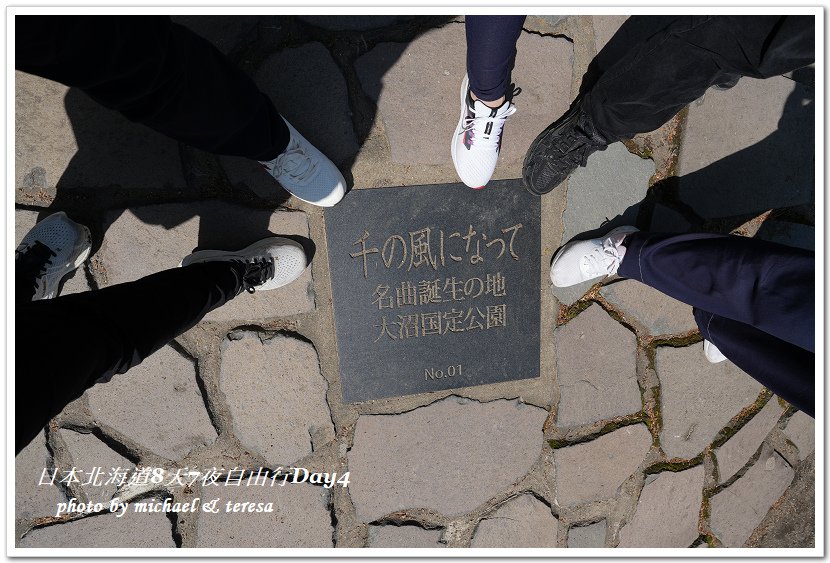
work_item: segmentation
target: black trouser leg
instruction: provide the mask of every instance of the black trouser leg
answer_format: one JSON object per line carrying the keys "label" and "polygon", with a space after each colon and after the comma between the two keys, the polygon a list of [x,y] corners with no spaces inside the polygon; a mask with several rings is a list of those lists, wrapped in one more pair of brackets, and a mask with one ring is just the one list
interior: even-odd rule
{"label": "black trouser leg", "polygon": [[16,453],[22,450],[55,415],[100,379],[125,372],[196,324],[209,312],[236,296],[242,289],[244,266],[216,261],[163,271],[132,282],[111,286],[100,290],[17,304],[16,314],[15,417],[15,441]]}
{"label": "black trouser leg", "polygon": [[685,106],[701,96],[707,88],[736,75],[765,78],[797,69],[814,62],[815,20],[814,16],[681,16],[632,50],[604,73],[585,96],[584,107],[600,134],[610,142],[632,137],[636,134],[656,130]]}
{"label": "black trouser leg", "polygon": [[79,88],[101,104],[183,143],[213,153],[240,156],[258,160],[271,160],[284,151],[289,141],[288,129],[268,97],[259,90],[254,83],[210,43],[182,26],[172,23],[168,16],[15,16],[15,65],[17,69]]}

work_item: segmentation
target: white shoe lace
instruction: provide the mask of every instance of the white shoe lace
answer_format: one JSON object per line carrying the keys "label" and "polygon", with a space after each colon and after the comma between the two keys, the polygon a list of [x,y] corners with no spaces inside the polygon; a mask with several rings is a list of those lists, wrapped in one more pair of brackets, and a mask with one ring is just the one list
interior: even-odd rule
{"label": "white shoe lace", "polygon": [[610,276],[616,274],[625,252],[620,255],[620,249],[610,237],[603,241],[603,245],[592,250],[583,257],[582,265],[584,273],[590,277],[596,277],[604,275]]}
{"label": "white shoe lace", "polygon": [[273,172],[275,177],[286,175],[297,181],[302,182],[312,178],[317,168],[317,166],[313,159],[304,151],[302,147],[297,141],[292,139],[287,149],[275,160]]}
{"label": "white shoe lace", "polygon": [[[463,121],[461,135],[465,132],[471,132],[473,141],[477,148],[481,148],[493,150],[498,150],[501,135],[506,118],[512,115],[517,111],[515,106],[511,103],[507,109],[502,114],[495,117],[488,116],[465,117]],[[488,122],[492,122],[493,126],[489,134],[484,132]]]}

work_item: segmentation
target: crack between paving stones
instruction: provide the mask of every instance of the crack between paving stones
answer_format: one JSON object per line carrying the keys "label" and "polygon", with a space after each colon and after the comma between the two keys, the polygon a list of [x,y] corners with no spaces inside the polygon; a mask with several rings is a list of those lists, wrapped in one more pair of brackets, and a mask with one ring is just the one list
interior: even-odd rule
{"label": "crack between paving stones", "polygon": [[[566,429],[556,429],[557,434],[565,436],[565,438],[555,438],[546,440],[552,449],[558,449],[592,441],[609,434],[624,427],[639,424],[645,424],[648,416],[642,409],[634,413],[620,417],[611,419],[607,422],[599,421],[578,426],[570,427]],[[592,431],[588,429],[603,424],[598,430]],[[573,438],[566,438],[571,433],[578,435]],[[581,436],[582,432],[587,432]]]}
{"label": "crack between paving stones", "polygon": [[433,525],[421,522],[413,518],[408,518],[400,520],[386,519],[386,517],[381,518],[368,523],[369,526],[382,527],[393,526],[398,528],[402,528],[406,527],[415,528],[426,531],[441,530],[445,528],[445,526],[439,525]]}
{"label": "crack between paving stones", "polygon": [[544,32],[533,30],[523,27],[522,32],[532,35],[547,38],[559,39],[563,39],[570,43],[574,46],[575,42],[574,39],[562,33],[556,33]]}
{"label": "crack between paving stones", "polygon": [[763,387],[758,396],[751,404],[745,407],[737,414],[730,419],[725,426],[718,431],[710,445],[712,450],[716,449],[722,446],[727,442],[753,419],[773,397],[772,392]]}
{"label": "crack between paving stones", "polygon": [[172,538],[174,542],[176,548],[182,548],[182,544],[183,540],[182,535],[179,530],[178,513],[170,511],[164,514],[170,522],[171,526],[171,530]]}
{"label": "crack between paving stones", "polygon": [[329,488],[327,491],[327,495],[326,506],[329,513],[332,530],[332,547],[337,548],[337,539],[338,521],[334,499],[334,496]]}
{"label": "crack between paving stones", "polygon": [[[477,403],[483,405],[499,401],[506,401],[510,402],[515,401],[520,405],[527,406],[531,406],[545,410],[545,408],[530,404],[521,399],[521,395],[510,397],[500,397],[487,401],[483,401],[457,394],[458,389],[444,391],[454,391],[444,397],[439,397],[424,404],[418,405],[408,409],[404,410],[387,413],[376,413],[366,412],[368,413],[359,412],[359,416],[395,416],[410,413],[416,410],[430,406],[436,403],[449,398],[461,399],[466,402],[459,402],[462,406],[468,404],[468,402]],[[355,403],[351,405],[358,407],[358,412],[360,403]],[[383,399],[375,400],[375,402],[384,400]]]}

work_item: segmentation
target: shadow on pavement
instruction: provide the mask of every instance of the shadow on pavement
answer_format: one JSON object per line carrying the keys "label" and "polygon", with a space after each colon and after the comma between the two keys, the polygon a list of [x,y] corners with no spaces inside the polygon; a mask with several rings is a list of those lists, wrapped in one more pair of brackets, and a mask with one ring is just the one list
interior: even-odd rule
{"label": "shadow on pavement", "polygon": [[[210,212],[217,207],[194,205],[193,212],[182,212],[183,205],[167,211],[162,207],[142,207],[147,205],[215,200],[245,205],[262,210],[274,210],[288,200],[289,195],[254,162],[208,154],[180,144],[95,103],[81,91],[73,88],[65,96],[65,106],[79,148],[57,184],[56,195],[51,206],[40,215],[40,219],[61,209],[93,230],[93,252],[98,250],[108,229],[118,218],[117,209],[130,209],[141,221],[170,229],[199,216],[198,248],[235,249],[272,234],[268,230],[269,213],[236,214],[230,224],[228,214]],[[354,183],[350,172],[358,152],[370,133],[378,109],[363,92],[382,88],[382,77],[413,39],[452,20],[454,16],[353,16],[341,22],[337,16],[189,16],[174,19],[210,40],[259,84],[297,129],[336,163],[350,186]],[[400,47],[361,84],[354,67],[354,61],[381,42],[398,43]],[[261,68],[274,55],[292,69],[281,82],[258,75]],[[337,67],[335,79],[342,79],[346,89],[324,82],[333,73],[318,71],[329,54]],[[338,134],[331,124],[339,119],[341,127],[351,129],[348,135]],[[331,108],[342,108],[347,115],[330,115]],[[327,29],[342,22],[337,31]],[[306,238],[303,244],[313,251]]]}
{"label": "shadow on pavement", "polygon": [[[581,240],[598,237],[621,225],[634,225],[643,230],[679,232],[709,232],[728,233],[751,219],[771,210],[810,209],[814,204],[815,178],[814,174],[815,146],[814,140],[815,114],[813,89],[808,86],[814,80],[814,68],[806,67],[793,72],[795,88],[786,101],[776,131],[759,142],[719,160],[699,170],[681,177],[670,177],[652,186],[644,199],[593,230],[581,233],[573,238]],[[656,221],[655,211],[658,205],[673,210],[681,219]]]}

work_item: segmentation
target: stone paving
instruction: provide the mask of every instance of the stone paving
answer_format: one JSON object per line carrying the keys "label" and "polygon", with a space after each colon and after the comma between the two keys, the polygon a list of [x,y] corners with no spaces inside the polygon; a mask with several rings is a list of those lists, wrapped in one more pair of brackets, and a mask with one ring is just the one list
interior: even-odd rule
{"label": "stone paving", "polygon": [[[16,240],[40,218],[60,208],[93,227],[95,254],[64,287],[64,294],[101,288],[172,267],[195,247],[237,248],[272,232],[309,236],[316,244],[315,260],[301,280],[282,290],[238,297],[129,373],[97,385],[68,407],[16,459],[16,544],[20,547],[560,547],[813,547],[814,422],[729,363],[706,363],[690,308],[633,281],[615,280],[554,292],[546,272],[555,248],[577,234],[621,222],[667,231],[705,230],[763,237],[812,249],[814,233],[812,80],[808,69],[786,77],[742,81],[729,92],[710,91],[660,129],[598,153],[562,187],[542,199],[542,378],[353,404],[343,403],[339,378],[323,212],[284,193],[251,162],[201,153],[177,144],[96,105],[80,92],[25,74],[16,73]],[[177,18],[215,43],[257,81],[294,125],[335,160],[357,189],[457,181],[447,148],[457,117],[465,50],[463,17],[186,17]],[[521,88],[517,113],[505,127],[505,149],[495,178],[517,178],[525,150],[536,134],[568,108],[592,59],[626,21],[624,16],[529,16],[519,42],[514,80]],[[118,517],[108,512],[55,516],[57,502],[109,499],[187,502],[215,494],[199,480],[190,487],[165,478],[184,468],[260,469],[351,473],[348,488],[308,483],[269,488],[222,487],[222,501],[275,503],[274,513],[156,513]],[[166,484],[92,487],[75,482],[53,487],[37,485],[43,469],[163,467]]]}

